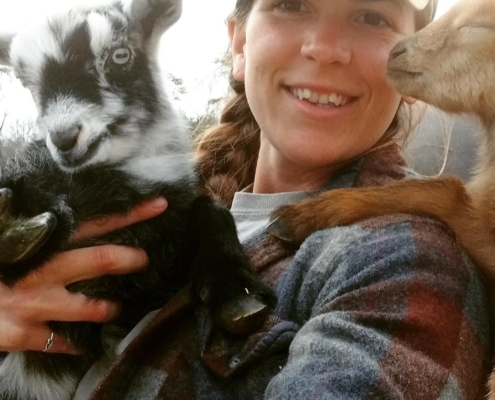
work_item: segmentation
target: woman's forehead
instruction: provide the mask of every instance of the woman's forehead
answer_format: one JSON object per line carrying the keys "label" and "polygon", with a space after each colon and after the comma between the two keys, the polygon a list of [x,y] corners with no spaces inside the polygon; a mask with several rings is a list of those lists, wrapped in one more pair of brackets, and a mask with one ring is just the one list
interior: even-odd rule
{"label": "woman's forehead", "polygon": [[[372,3],[388,1],[400,4],[407,4],[411,6],[416,10],[417,22],[417,27],[418,29],[425,26],[427,24],[432,21],[436,11],[438,0],[352,0],[350,1],[367,2]],[[236,0],[236,9],[241,10],[248,11],[256,0]],[[343,1],[341,0],[327,0],[330,1]]]}
{"label": "woman's forehead", "polygon": [[[388,0],[391,1],[405,1],[412,5],[415,8],[419,10],[423,10],[428,4],[431,0]],[[254,2],[254,0],[237,0],[236,3],[236,7]],[[363,0],[372,2],[377,1],[388,1],[386,0]],[[331,0],[334,1],[336,0]]]}
{"label": "woman's forehead", "polygon": [[[395,2],[405,2],[413,6],[415,9],[419,10],[423,10],[431,3],[435,3],[435,4],[439,1],[437,0],[363,0],[361,1],[368,2],[390,1]],[[236,0],[236,7],[254,3],[255,0]],[[336,1],[334,0],[329,0],[332,1]]]}

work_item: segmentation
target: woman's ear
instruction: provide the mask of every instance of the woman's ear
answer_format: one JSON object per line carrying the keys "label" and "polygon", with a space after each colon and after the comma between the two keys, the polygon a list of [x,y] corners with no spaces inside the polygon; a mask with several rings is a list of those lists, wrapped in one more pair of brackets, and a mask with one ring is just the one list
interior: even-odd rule
{"label": "woman's ear", "polygon": [[227,22],[228,26],[228,32],[230,41],[230,45],[232,60],[232,74],[234,79],[240,82],[243,82],[245,77],[245,56],[244,51],[246,38],[245,37],[245,31],[244,26],[234,19],[230,18]]}
{"label": "woman's ear", "polygon": [[402,96],[402,100],[406,103],[410,105],[411,105],[415,104],[417,100],[415,98],[407,96]]}

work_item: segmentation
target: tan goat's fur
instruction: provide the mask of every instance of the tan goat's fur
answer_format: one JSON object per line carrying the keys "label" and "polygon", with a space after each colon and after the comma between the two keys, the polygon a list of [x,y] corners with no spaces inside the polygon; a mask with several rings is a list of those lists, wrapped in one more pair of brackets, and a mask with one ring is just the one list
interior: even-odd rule
{"label": "tan goat's fur", "polygon": [[[391,84],[403,95],[414,97],[448,112],[473,114],[479,117],[484,127],[476,173],[466,187],[457,177],[447,177],[419,180],[404,180],[382,187],[373,188],[332,190],[319,196],[294,205],[284,207],[275,212],[273,218],[279,219],[274,233],[291,240],[301,242],[313,231],[334,226],[344,225],[368,218],[394,213],[408,213],[431,216],[448,224],[455,234],[460,244],[482,270],[488,281],[493,307],[495,295],[495,0],[461,0],[445,15],[411,37],[400,42],[392,51],[388,66],[388,77]],[[495,400],[495,373],[492,373],[488,385],[489,392],[488,399]]]}

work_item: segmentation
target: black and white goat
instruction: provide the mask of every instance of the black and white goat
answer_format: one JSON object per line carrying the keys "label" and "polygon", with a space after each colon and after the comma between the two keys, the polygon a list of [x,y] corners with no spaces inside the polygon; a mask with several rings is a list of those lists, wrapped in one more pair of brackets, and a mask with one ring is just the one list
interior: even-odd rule
{"label": "black and white goat", "polygon": [[[70,290],[81,292],[92,298],[119,299],[125,304],[122,316],[113,324],[125,332],[151,310],[158,308],[184,285],[192,280],[193,296],[204,303],[213,321],[219,322],[226,317],[225,309],[247,308],[246,315],[272,307],[275,300],[271,290],[261,283],[252,272],[236,236],[236,229],[230,213],[207,197],[198,195],[189,140],[180,120],[170,106],[163,91],[157,64],[157,46],[162,33],[181,17],[181,0],[129,0],[102,8],[82,11],[75,10],[56,16],[30,30],[0,39],[0,64],[9,64],[26,87],[31,91],[39,112],[38,127],[44,138],[22,147],[0,148],[0,281],[11,286],[60,250],[110,242],[144,248],[150,261],[147,271],[126,276],[106,276],[69,285]],[[0,400],[70,400],[80,377],[105,351],[105,326],[89,323],[53,323],[49,325],[85,352],[82,356],[61,355],[37,352],[3,353],[0,358]],[[168,209],[161,216],[83,243],[69,244],[69,236],[81,222],[111,213],[128,211],[139,202],[162,194],[169,201]]]}

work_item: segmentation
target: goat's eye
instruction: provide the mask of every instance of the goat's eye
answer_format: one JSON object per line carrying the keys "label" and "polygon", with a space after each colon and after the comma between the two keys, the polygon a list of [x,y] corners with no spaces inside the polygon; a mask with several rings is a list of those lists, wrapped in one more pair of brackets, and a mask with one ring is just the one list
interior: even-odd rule
{"label": "goat's eye", "polygon": [[123,65],[129,62],[131,56],[130,51],[128,48],[119,48],[115,50],[114,50],[112,54],[112,60],[115,64],[119,65]]}

